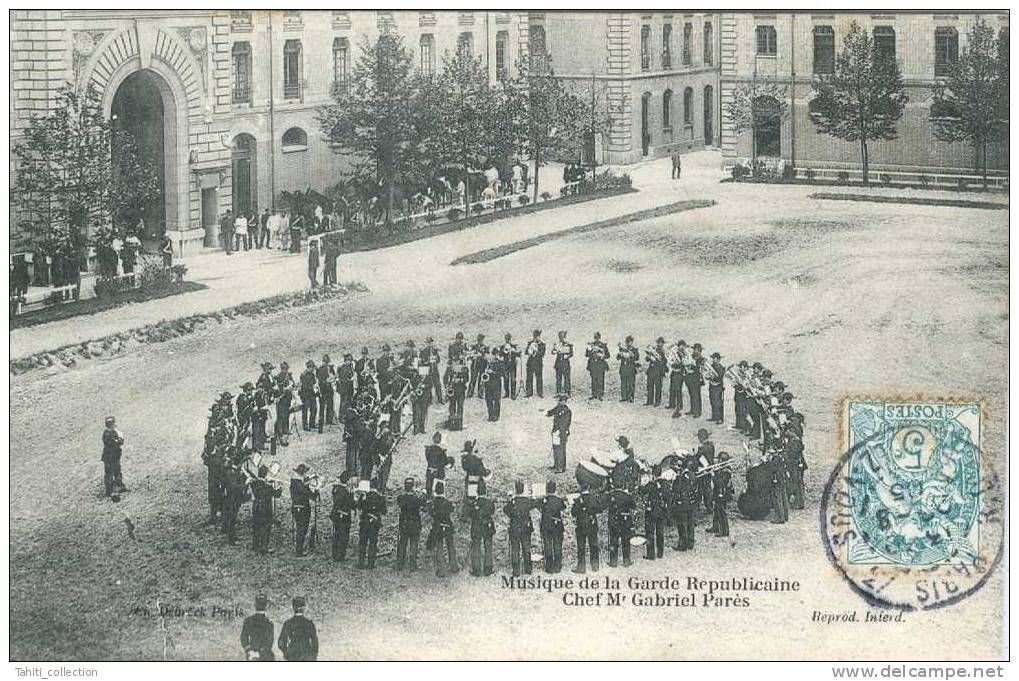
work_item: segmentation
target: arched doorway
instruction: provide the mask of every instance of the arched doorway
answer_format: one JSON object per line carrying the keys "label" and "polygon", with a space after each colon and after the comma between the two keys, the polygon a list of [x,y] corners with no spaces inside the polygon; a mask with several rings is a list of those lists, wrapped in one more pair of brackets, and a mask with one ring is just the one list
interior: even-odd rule
{"label": "arched doorway", "polygon": [[641,134],[642,156],[648,156],[651,142],[650,127],[650,122],[649,120],[650,114],[651,92],[646,92],[642,94],[641,105]]}
{"label": "arched doorway", "polygon": [[173,222],[176,213],[166,199],[168,172],[172,172],[174,139],[169,133],[173,125],[166,125],[167,103],[172,103],[172,98],[161,78],[152,72],[141,70],[130,74],[121,82],[114,95],[111,107],[112,128],[114,133],[112,155],[118,168],[118,154],[135,153],[135,163],[152,168],[157,179],[157,191],[153,199],[132,209],[130,221],[136,225],[135,215],[144,223],[144,230],[139,236],[144,239],[158,239]]}
{"label": "arched doorway", "polygon": [[256,142],[252,135],[245,133],[235,136],[231,146],[232,178],[233,193],[232,198],[232,209],[235,215],[240,214],[248,215],[257,209]]}
{"label": "arched doorway", "polygon": [[763,95],[755,99],[753,105],[753,119],[754,153],[755,157],[781,157],[781,109],[777,100],[771,96]]}
{"label": "arched doorway", "polygon": [[713,133],[713,124],[714,120],[713,103],[713,88],[710,84],[704,87],[703,100],[703,120],[704,142],[704,146],[710,146],[714,144]]}

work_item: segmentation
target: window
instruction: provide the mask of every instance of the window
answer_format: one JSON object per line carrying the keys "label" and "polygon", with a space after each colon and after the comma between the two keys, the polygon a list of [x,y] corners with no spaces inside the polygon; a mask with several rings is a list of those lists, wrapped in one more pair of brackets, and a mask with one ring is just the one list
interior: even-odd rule
{"label": "window", "polygon": [[532,73],[546,73],[548,70],[548,60],[545,30],[543,26],[537,26],[533,25],[529,27],[529,49],[530,65]]}
{"label": "window", "polygon": [[651,48],[651,27],[647,25],[643,25],[641,29],[640,40],[640,46],[641,50],[640,54],[642,70],[649,70],[651,66],[651,56],[650,52]]}
{"label": "window", "polygon": [[824,25],[813,27],[813,74],[830,74],[834,73],[835,46],[835,37],[833,28],[830,26]]}
{"label": "window", "polygon": [[473,34],[470,32],[462,32],[458,35],[457,44],[457,51],[464,50],[469,55],[473,55]]}
{"label": "window", "polygon": [[693,88],[688,87],[684,89],[683,102],[683,120],[685,125],[693,125],[693,99],[694,97]]}
{"label": "window", "polygon": [[671,54],[672,50],[672,25],[667,23],[663,25],[662,32],[662,69],[670,69],[672,66],[672,58]]}
{"label": "window", "polygon": [[777,56],[777,35],[774,26],[768,25],[764,25],[756,27],[757,56]]}
{"label": "window", "polygon": [[504,82],[509,79],[509,35],[508,31],[498,31],[496,37],[495,49],[496,77],[497,81]]}
{"label": "window", "polygon": [[250,31],[252,28],[252,12],[249,10],[231,10],[231,29],[234,31]]}
{"label": "window", "polygon": [[935,32],[935,77],[947,76],[951,65],[957,61],[958,57],[958,33],[954,27],[938,27]]}
{"label": "window", "polygon": [[350,66],[349,59],[349,41],[345,38],[334,38],[333,45],[333,87],[336,92],[345,94],[349,81]]}
{"label": "window", "polygon": [[421,75],[429,78],[433,76],[435,72],[435,61],[434,38],[432,34],[424,34],[420,37],[419,46],[420,68]]}
{"label": "window", "polygon": [[691,62],[692,23],[684,23],[683,30],[682,57],[682,63],[688,66]]}
{"label": "window", "polygon": [[711,22],[707,22],[704,24],[703,35],[703,63],[706,65],[713,65],[713,60],[714,49],[713,46],[713,26]]}
{"label": "window", "polygon": [[874,56],[877,60],[894,63],[896,56],[896,36],[894,28],[890,26],[878,26],[873,29]]}
{"label": "window", "polygon": [[667,88],[663,94],[662,103],[662,119],[663,129],[667,131],[671,129],[672,125],[671,115],[672,99],[673,92]]}
{"label": "window", "polygon": [[283,93],[285,98],[300,98],[301,94],[302,59],[302,48],[300,40],[287,40],[284,45],[283,64]]}
{"label": "window", "polygon": [[297,150],[294,148],[306,148],[308,143],[306,131],[298,127],[289,128],[283,135],[282,140],[282,146],[291,150]]}
{"label": "window", "polygon": [[251,103],[251,82],[252,68],[250,43],[246,42],[237,42],[233,44],[232,53],[233,83],[232,99],[233,103]]}

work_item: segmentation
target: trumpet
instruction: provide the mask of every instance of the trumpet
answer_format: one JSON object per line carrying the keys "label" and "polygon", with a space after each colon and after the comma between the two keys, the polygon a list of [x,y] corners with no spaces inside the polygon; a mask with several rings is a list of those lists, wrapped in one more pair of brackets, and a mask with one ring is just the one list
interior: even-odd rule
{"label": "trumpet", "polygon": [[491,372],[487,369],[482,372],[480,377],[480,381],[487,384],[491,378]]}
{"label": "trumpet", "polygon": [[452,398],[454,395],[454,391],[452,383],[447,383],[444,393],[447,398]]}

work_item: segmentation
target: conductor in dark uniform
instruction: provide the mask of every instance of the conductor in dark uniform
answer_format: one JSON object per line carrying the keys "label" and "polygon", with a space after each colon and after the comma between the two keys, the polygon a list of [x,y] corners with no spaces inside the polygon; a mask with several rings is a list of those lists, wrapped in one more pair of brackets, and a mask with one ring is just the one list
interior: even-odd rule
{"label": "conductor in dark uniform", "polygon": [[474,576],[490,576],[494,572],[493,555],[493,539],[495,532],[495,506],[493,501],[487,497],[486,491],[482,487],[475,502],[469,508],[470,532],[470,574]]}
{"label": "conductor in dark uniform", "polygon": [[267,596],[260,594],[254,600],[255,613],[245,618],[242,625],[240,640],[246,660],[263,662],[275,660],[273,649],[275,636],[273,622],[266,616],[265,612],[268,602]]}
{"label": "conductor in dark uniform", "polygon": [[121,462],[124,439],[120,432],[116,427],[115,418],[111,416],[105,419],[105,428],[102,435],[103,449],[101,457],[104,467],[104,486],[105,496],[109,497],[120,492],[127,491],[122,478]]}
{"label": "conductor in dark uniform", "polygon": [[646,354],[647,367],[646,371],[647,393],[646,405],[658,407],[661,403],[663,382],[667,369],[667,362],[664,347],[664,337],[658,337],[653,351]]}
{"label": "conductor in dark uniform", "polygon": [[277,645],[283,653],[285,661],[317,661],[319,644],[315,624],[303,614],[306,602],[303,597],[298,596],[293,599],[293,609],[295,614],[283,624]]}
{"label": "conductor in dark uniform", "polygon": [[543,397],[543,362],[546,351],[546,345],[541,339],[541,330],[535,329],[525,349],[526,363],[526,396],[531,398],[536,390],[539,397]]}
{"label": "conductor in dark uniform", "polygon": [[487,379],[483,386],[488,416],[488,421],[494,422],[499,420],[501,412],[501,402],[502,392],[501,387],[504,370],[504,363],[498,356],[494,347],[490,352],[486,365]]}
{"label": "conductor in dark uniform", "polygon": [[562,514],[566,507],[565,501],[560,497],[556,495],[557,486],[555,480],[549,480],[546,484],[544,497],[539,501],[540,517],[540,527],[543,555],[543,565],[546,573],[553,574],[560,572],[562,568],[562,548],[564,532],[564,524]]}
{"label": "conductor in dark uniform", "polygon": [[587,359],[587,369],[591,377],[591,395],[589,399],[602,400],[604,395],[604,380],[608,365],[607,360],[611,358],[607,345],[601,341],[601,332],[595,332],[593,340],[588,346],[585,352]]}
{"label": "conductor in dark uniform", "polygon": [[412,476],[404,479],[404,490],[397,498],[397,504],[399,508],[397,553],[395,570],[402,571],[406,566],[412,572],[418,570],[417,559],[420,537],[422,529],[421,512],[426,499],[415,490],[415,480]]}
{"label": "conductor in dark uniform", "polygon": [[509,536],[512,572],[514,577],[524,574],[531,574],[532,570],[531,551],[531,539],[533,528],[531,512],[534,507],[534,503],[532,499],[524,494],[524,482],[517,480],[514,486],[514,497],[504,506],[504,513],[509,517]]}
{"label": "conductor in dark uniform", "polygon": [[561,393],[556,396],[557,402],[556,406],[546,412],[546,416],[553,419],[551,431],[552,437],[553,471],[563,473],[566,469],[566,449],[572,421],[572,413],[566,403],[569,398],[565,393]]}

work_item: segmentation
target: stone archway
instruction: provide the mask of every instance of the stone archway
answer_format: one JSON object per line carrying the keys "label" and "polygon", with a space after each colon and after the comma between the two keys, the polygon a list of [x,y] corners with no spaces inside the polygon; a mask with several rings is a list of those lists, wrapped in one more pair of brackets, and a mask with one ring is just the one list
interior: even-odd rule
{"label": "stone archway", "polygon": [[[111,118],[114,131],[128,133],[135,144],[139,163],[152,165],[158,178],[158,197],[148,205],[140,208],[139,215],[144,224],[144,231],[137,236],[151,240],[159,238],[164,234],[168,224],[173,224],[169,214],[172,207],[167,205],[166,137],[164,120],[165,104],[156,76],[146,70],[139,70],[129,75],[115,91],[111,105]],[[120,151],[116,145],[119,135],[114,137],[115,145],[112,152],[115,158]]]}

